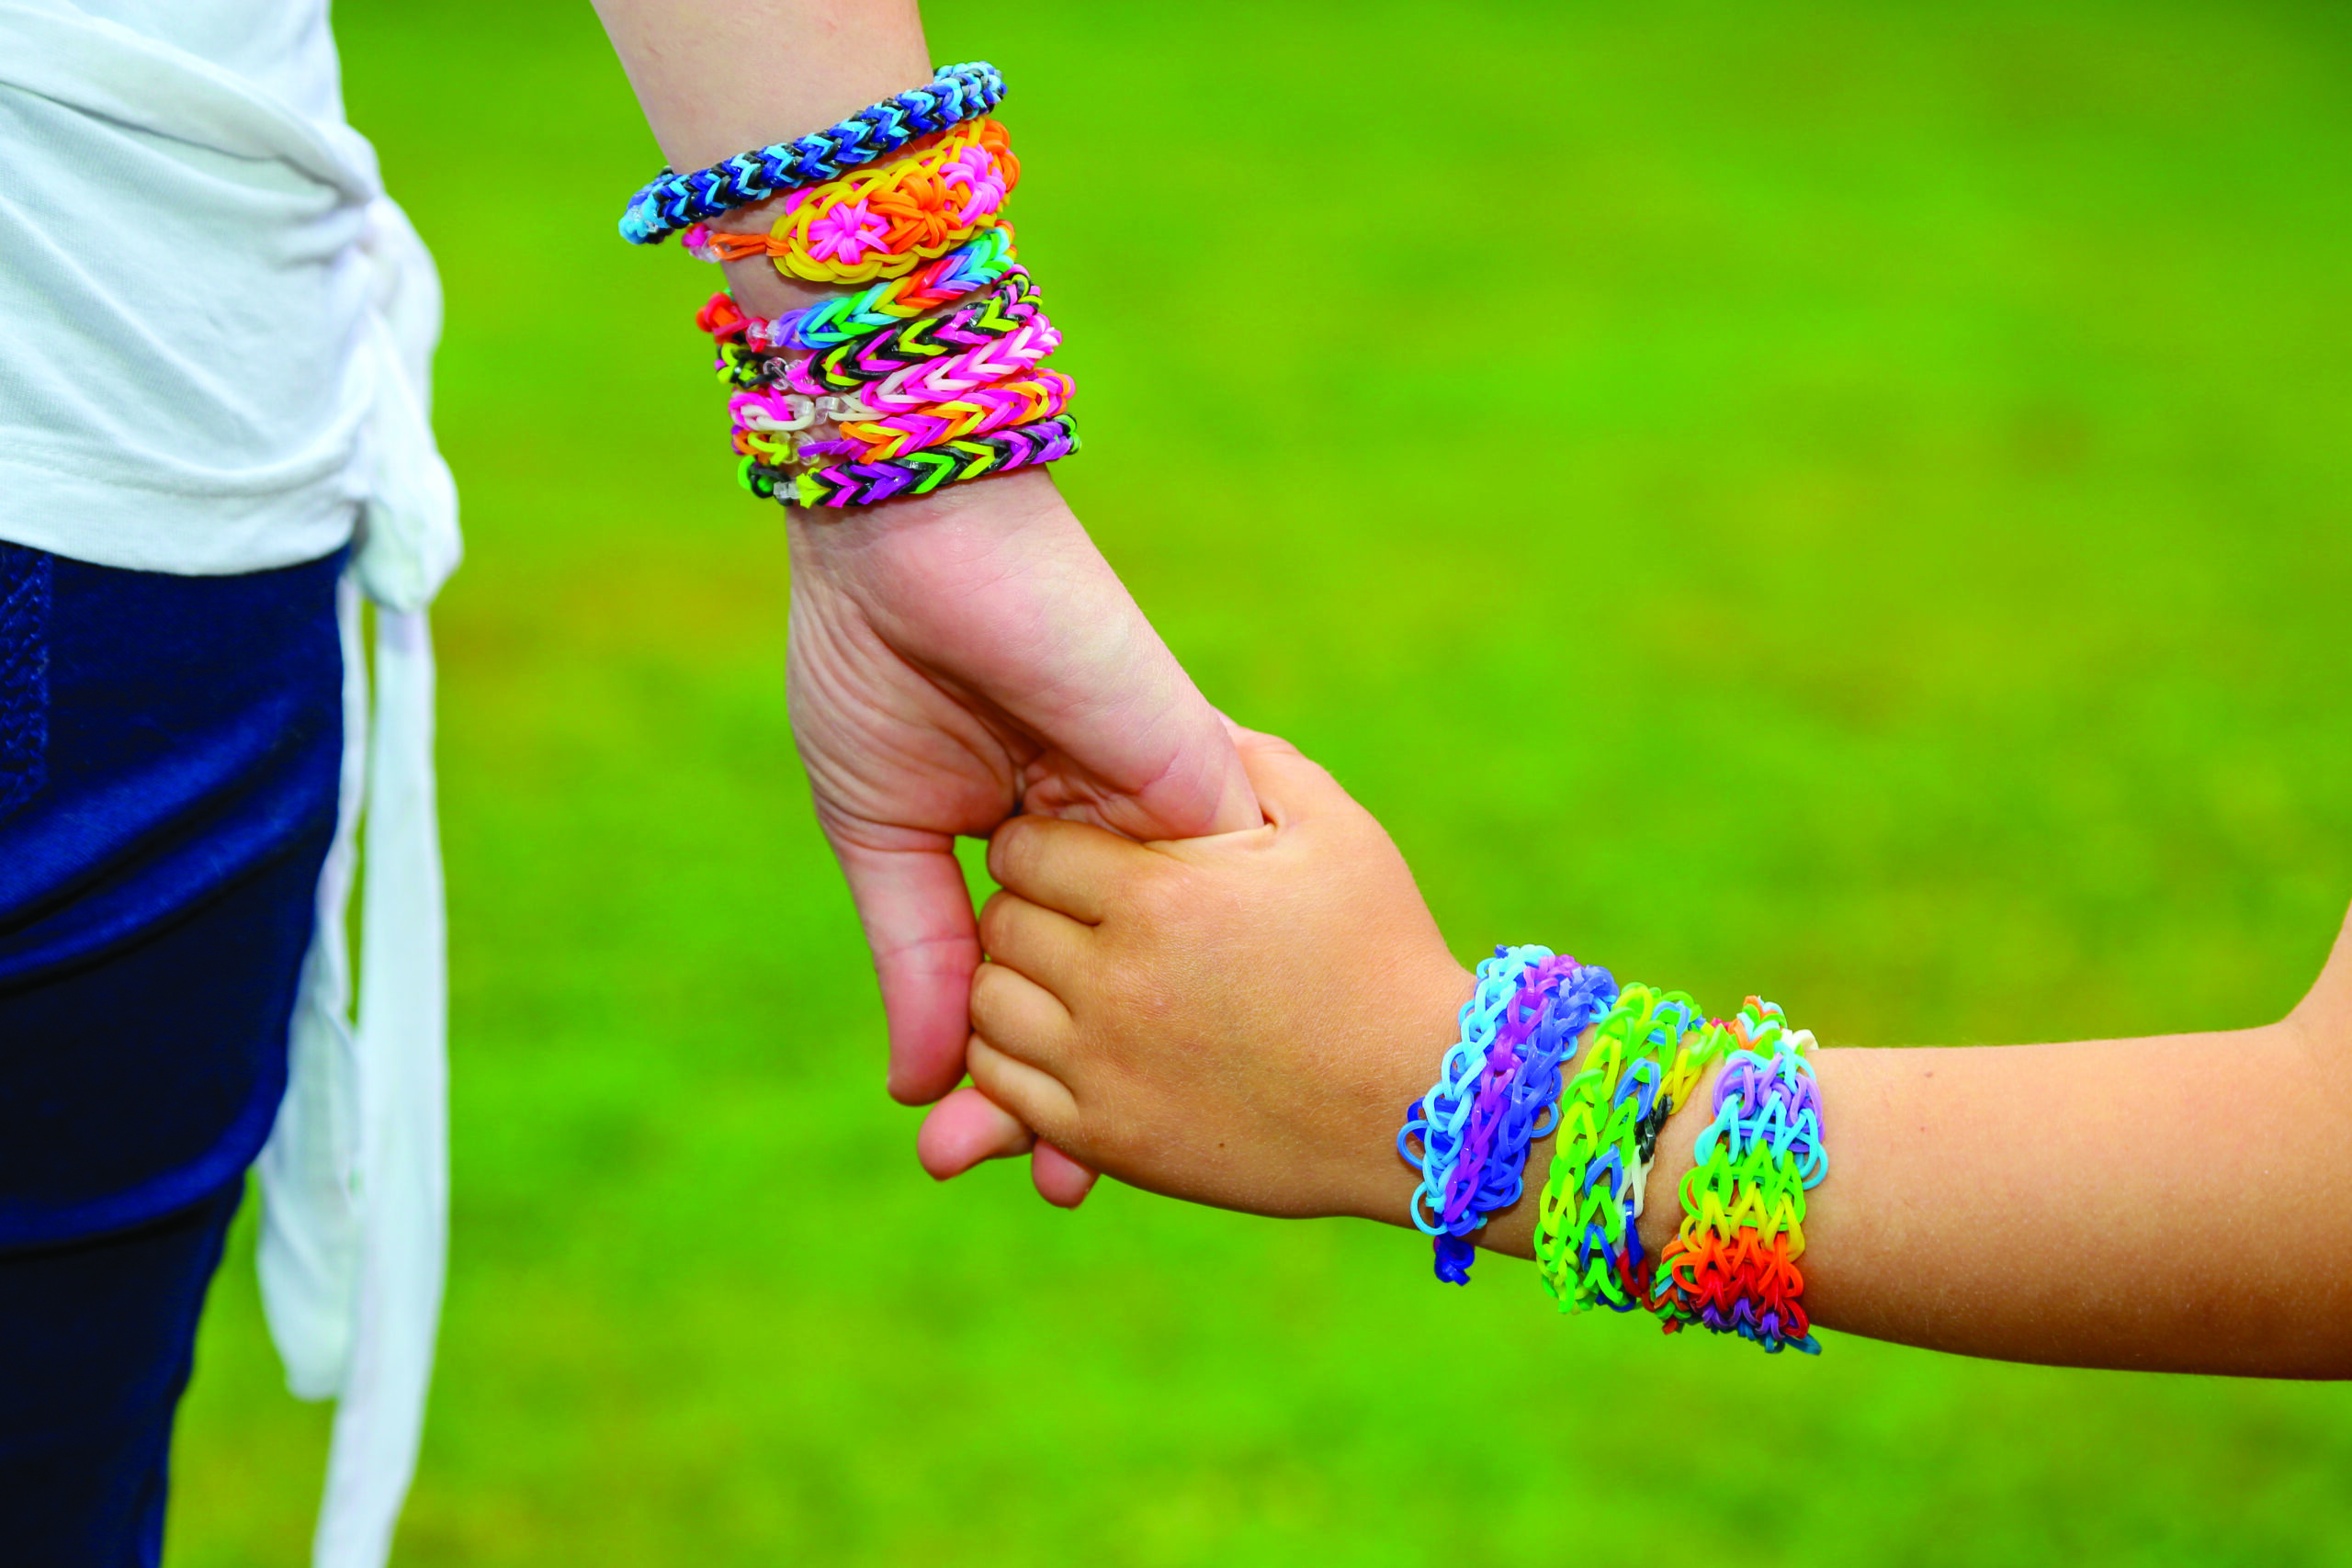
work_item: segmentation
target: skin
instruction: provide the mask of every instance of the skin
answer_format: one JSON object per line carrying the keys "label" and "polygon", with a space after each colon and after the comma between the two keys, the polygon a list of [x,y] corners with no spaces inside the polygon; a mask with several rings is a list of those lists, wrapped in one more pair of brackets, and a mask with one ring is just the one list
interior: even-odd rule
{"label": "skin", "polygon": [[[2312,993],[2285,1021],[2252,1029],[2140,1040],[1960,1049],[1831,1049],[1815,1054],[1832,1173],[1810,1196],[1803,1261],[1808,1309],[1822,1326],[1978,1356],[2070,1365],[2315,1378],[2352,1376],[2352,1177],[2337,1151],[2352,1102],[2352,927]],[[990,961],[975,976],[969,1062],[981,1090],[1074,1156],[1134,1185],[1195,1201],[1278,1216],[1351,1215],[1404,1226],[1415,1177],[1394,1152],[1403,1107],[1430,1085],[1471,989],[1385,832],[1322,771],[1274,739],[1244,735],[1240,749],[1268,820],[1261,828],[1192,841],[1137,844],[1076,823],[1017,818],[991,841],[990,869],[1004,886],[980,918]],[[1653,1249],[1668,1237],[1703,1112],[1669,1122],[1646,1190],[1641,1231]],[[1487,1247],[1527,1258],[1548,1146],[1530,1156],[1529,1195],[1476,1235]],[[1711,1103],[1712,1074],[1690,1103]]]}
{"label": "skin", "polygon": [[[889,1092],[905,1103],[936,1102],[918,1145],[927,1169],[944,1179],[987,1157],[1030,1152],[1030,1132],[973,1089],[963,1088],[967,992],[980,953],[969,897],[952,850],[956,836],[982,837],[1023,809],[1147,838],[1231,831],[1262,820],[1221,720],[1178,664],[1042,470],[1024,470],[820,520],[788,514],[793,571],[788,681],[793,727],[822,828],[842,868],[874,957],[890,1038]],[[933,69],[912,0],[598,0],[597,8],[672,166],[689,169],[821,125],[930,78]],[[831,291],[784,278],[758,260],[731,264],[727,283],[748,310],[772,316]],[[1032,1168],[1041,1194],[1065,1205],[1080,1201],[1093,1176],[1049,1145],[1036,1146]],[[768,226],[764,207],[728,214],[717,226],[752,231]]]}

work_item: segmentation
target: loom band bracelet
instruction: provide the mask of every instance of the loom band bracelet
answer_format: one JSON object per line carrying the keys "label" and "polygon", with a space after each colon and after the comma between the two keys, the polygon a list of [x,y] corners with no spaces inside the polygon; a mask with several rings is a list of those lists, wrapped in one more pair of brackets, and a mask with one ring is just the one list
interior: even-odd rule
{"label": "loom band bracelet", "polygon": [[838,437],[808,446],[811,457],[843,457],[858,461],[883,460],[962,439],[1057,417],[1066,408],[1075,385],[1069,377],[1044,368],[1032,376],[1001,382],[922,410],[880,420],[855,418],[840,421]]}
{"label": "loom band bracelet", "polygon": [[741,389],[729,398],[729,415],[741,428],[797,432],[806,430],[821,421],[843,421],[870,416],[871,412],[854,397],[829,395],[814,397],[767,387]]}
{"label": "loom band bracelet", "polygon": [[956,302],[999,283],[1015,268],[1013,224],[1004,221],[901,277],[880,280],[854,294],[822,300],[746,329],[751,342],[772,348],[826,350],[888,329],[903,321]]}
{"label": "loom band bracelet", "polygon": [[1701,1134],[1693,1156],[1703,1163],[1722,1138],[1732,1141],[1735,1158],[1752,1144],[1762,1142],[1778,1156],[1793,1156],[1808,1187],[1817,1185],[1826,1173],[1827,1157],[1821,1135],[1818,1089],[1798,1053],[1785,1049],[1768,1061],[1747,1050],[1734,1052],[1716,1088],[1714,1117]]}
{"label": "loom band bracelet", "polygon": [[1012,334],[925,367],[911,367],[861,389],[858,395],[879,416],[919,410],[929,404],[947,400],[980,387],[1027,372],[1061,346],[1063,337],[1042,311]]}
{"label": "loom band bracelet", "polygon": [[666,168],[630,199],[618,226],[624,238],[636,244],[653,243],[682,228],[789,190],[835,179],[846,171],[897,152],[910,141],[991,111],[1007,94],[1002,75],[988,62],[973,62],[941,67],[930,83],[877,102],[821,130],[752,150],[684,175]]}
{"label": "loom band bracelet", "polygon": [[721,383],[743,390],[784,384],[788,378],[789,362],[780,355],[754,351],[743,344],[728,342],[718,344],[714,369]]}
{"label": "loom band bracelet", "polygon": [[[1408,1208],[1417,1227],[1434,1238],[1444,1233],[1445,1191],[1475,1100],[1476,1087],[1504,1013],[1528,968],[1555,956],[1547,948],[1498,946],[1492,957],[1481,961],[1475,973],[1473,996],[1457,1010],[1457,1039],[1442,1056],[1437,1083],[1408,1108],[1407,1120],[1397,1137],[1398,1155],[1421,1176]],[[1410,1145],[1417,1134],[1421,1145],[1418,1154]]]}
{"label": "loom band bracelet", "polygon": [[800,374],[818,390],[842,392],[884,379],[901,369],[930,363],[1011,334],[1036,315],[1042,293],[1026,269],[1014,267],[996,285],[970,301],[943,313],[896,323],[888,330],[845,343],[797,363]]}
{"label": "loom band bracelet", "polygon": [[1606,970],[1578,964],[1572,955],[1558,954],[1541,962],[1528,973],[1497,1028],[1495,1050],[1509,1046],[1515,1060],[1507,1075],[1491,1075],[1481,1092],[1498,1094],[1504,1105],[1490,1157],[1521,1152],[1549,1125],[1542,1118],[1555,1110],[1562,1064],[1573,1055],[1589,1019],[1590,993],[1598,983],[1614,986]]}
{"label": "loom band bracelet", "polygon": [[[1653,1058],[1634,1062],[1621,1077],[1599,1153],[1588,1163],[1578,1191],[1577,1218],[1583,1229],[1577,1258],[1580,1296],[1598,1299],[1618,1311],[1627,1311],[1641,1303],[1638,1282],[1645,1260],[1637,1224],[1644,1207],[1644,1190],[1667,1107],[1657,1092],[1663,1069]],[[1604,1177],[1608,1181],[1606,1202],[1595,1202],[1595,1191]],[[1605,1268],[1597,1273],[1594,1269],[1596,1241],[1605,1258]]]}
{"label": "loom band bracelet", "polygon": [[[1556,1111],[1563,1062],[1575,1049],[1596,1011],[1596,994],[1613,999],[1616,983],[1605,969],[1577,964],[1571,955],[1554,955],[1529,971],[1498,1025],[1471,1129],[1451,1171],[1442,1217],[1447,1234],[1434,1237],[1434,1269],[1440,1280],[1466,1285],[1476,1253],[1466,1235],[1485,1225],[1487,1215],[1517,1203],[1525,1191],[1525,1163],[1534,1127],[1545,1111]],[[1487,1141],[1483,1114],[1491,1104],[1500,1110],[1490,1142]]]}
{"label": "loom band bracelet", "polygon": [[882,336],[839,347],[821,356],[812,355],[787,359],[786,384],[808,395],[838,395],[888,381],[893,377],[933,367],[945,361],[986,348],[1022,332],[1040,319],[1036,290],[1002,285],[981,302],[942,317],[919,319]]}
{"label": "loom band bracelet", "polygon": [[1686,1174],[1682,1189],[1684,1235],[1711,1229],[1725,1235],[1746,1223],[1772,1231],[1786,1230],[1795,1237],[1794,1251],[1803,1251],[1803,1222],[1807,1212],[1806,1190],[1792,1164],[1775,1159],[1759,1145],[1736,1157],[1721,1149],[1705,1164]]}
{"label": "loom band bracelet", "polygon": [[[1555,1093],[1563,1043],[1552,1017],[1580,969],[1572,956],[1554,954],[1538,962],[1521,975],[1518,989],[1505,1005],[1487,1052],[1464,1142],[1449,1175],[1443,1213],[1450,1232],[1458,1235],[1484,1224],[1484,1215],[1518,1201],[1530,1125],[1535,1108],[1521,1103],[1528,1093]],[[1574,1049],[1574,1035],[1568,1036],[1565,1048]]]}
{"label": "loom band bracelet", "polygon": [[1593,982],[1577,976],[1597,975],[1600,982],[1614,989],[1606,971],[1581,965],[1556,992],[1553,993],[1523,1047],[1512,1043],[1521,1055],[1502,1095],[1501,1113],[1478,1185],[1477,1205],[1487,1213],[1515,1204],[1524,1193],[1527,1152],[1536,1138],[1548,1135],[1558,1121],[1565,1064],[1578,1048],[1582,1033],[1591,1021]]}
{"label": "loom band bracelet", "polygon": [[[1522,948],[1498,947],[1495,957],[1480,964],[1474,995],[1459,1013],[1461,1038],[1442,1061],[1440,1081],[1424,1101],[1437,1108],[1423,1113],[1431,1132],[1423,1140],[1422,1178],[1413,1207],[1417,1225],[1436,1239],[1436,1273],[1444,1281],[1465,1284],[1471,1252],[1443,1244],[1445,1236],[1460,1236],[1483,1224],[1483,1213],[1464,1215],[1466,1201],[1457,1190],[1465,1164],[1482,1184],[1485,1149],[1474,1147],[1470,1136],[1483,1090],[1498,1067],[1498,1050],[1510,1071],[1517,1066],[1517,1047],[1501,1038],[1512,1002],[1529,987],[1531,974],[1558,961],[1547,949],[1531,946]],[[1491,1094],[1485,1097],[1491,1111],[1501,1110]],[[1433,1221],[1421,1215],[1425,1204]]]}
{"label": "loom band bracelet", "polygon": [[781,274],[817,283],[849,284],[905,276],[997,225],[1020,172],[1002,125],[984,118],[910,143],[887,164],[789,195],[783,213],[765,234],[729,233],[699,223],[685,231],[684,244],[698,259],[723,263],[765,256]]}
{"label": "loom band bracelet", "polygon": [[1473,997],[1457,1011],[1459,1037],[1442,1058],[1438,1082],[1423,1099],[1424,1116],[1455,1148],[1475,1100],[1476,1089],[1504,1013],[1525,971],[1550,955],[1548,950],[1532,947],[1498,947],[1495,957],[1482,962],[1476,974]]}
{"label": "loom band bracelet", "polygon": [[[1472,1101],[1471,1114],[1464,1122],[1461,1144],[1449,1166],[1439,1211],[1445,1233],[1459,1236],[1483,1224],[1486,1207],[1477,1202],[1487,1178],[1488,1159],[1506,1109],[1504,1095],[1487,1092],[1484,1083]],[[1510,1047],[1499,1044],[1488,1058],[1487,1077],[1506,1075],[1518,1065],[1517,1053]]]}
{"label": "loom band bracelet", "polygon": [[[1398,1152],[1408,1164],[1424,1174],[1433,1166],[1440,1169],[1449,1168],[1458,1156],[1461,1141],[1460,1132],[1452,1122],[1450,1110],[1444,1118],[1433,1120],[1428,1105],[1432,1098],[1439,1098],[1434,1090],[1408,1106],[1407,1120],[1398,1135]],[[1440,1099],[1441,1109],[1451,1106],[1452,1101]],[[1419,1145],[1419,1150],[1411,1146],[1417,1139]],[[1433,1194],[1433,1201],[1442,1202]]]}
{"label": "loom band bracelet", "polygon": [[[1645,1187],[1658,1135],[1672,1107],[1658,1092],[1665,1068],[1654,1059],[1644,1058],[1631,1065],[1620,1077],[1600,1153],[1588,1164],[1579,1193],[1578,1215],[1588,1228],[1578,1259],[1578,1270],[1602,1301],[1619,1312],[1639,1305],[1639,1294],[1629,1294],[1645,1261],[1637,1224],[1645,1207]],[[1610,1270],[1596,1281],[1592,1273],[1589,1247],[1596,1210],[1591,1199],[1597,1182],[1605,1176],[1610,1179],[1611,1207],[1602,1235],[1609,1256]]]}
{"label": "loom band bracelet", "polygon": [[1080,449],[1080,442],[1069,416],[1066,416],[877,463],[836,465],[815,470],[797,472],[746,463],[740,477],[752,492],[796,509],[840,509],[932,492],[946,485],[976,479],[1020,468],[1054,462]]}
{"label": "loom band bracelet", "polygon": [[1772,1351],[1790,1347],[1815,1355],[1820,1348],[1810,1334],[1810,1320],[1802,1304],[1803,1275],[1782,1250],[1763,1247],[1755,1237],[1743,1237],[1730,1246],[1717,1245],[1676,1259],[1672,1285],[1687,1314],[1681,1321],[1695,1321],[1717,1333],[1736,1333]]}
{"label": "loom band bracelet", "polygon": [[[1614,1008],[1622,992],[1611,972],[1600,965],[1581,965],[1564,991],[1557,1008],[1542,1028],[1558,1032],[1554,1041],[1558,1070],[1563,1072],[1580,1048],[1586,1032],[1599,1024]],[[1556,1125],[1559,1094],[1556,1086],[1544,1097],[1553,1119],[1539,1122],[1531,1134],[1532,1137],[1548,1136]]]}
{"label": "loom band bracelet", "polygon": [[1688,1103],[1707,1070],[1728,1055],[1735,1046],[1736,1038],[1721,1021],[1707,1020],[1697,1029],[1684,1032],[1677,1046],[1674,1062],[1668,1069],[1661,1092],[1677,1111]]}
{"label": "loom band bracelet", "polygon": [[902,278],[886,280],[851,296],[824,299],[772,319],[751,314],[726,290],[718,291],[696,311],[695,325],[719,342],[737,342],[757,354],[780,354],[794,350],[820,352],[857,343],[903,326],[908,321],[1030,275],[1013,260],[1012,224],[1004,223]]}
{"label": "loom band bracelet", "polygon": [[731,434],[731,444],[734,451],[747,462],[780,467],[788,466],[799,460],[800,444],[797,436],[790,433],[775,433],[738,429]]}

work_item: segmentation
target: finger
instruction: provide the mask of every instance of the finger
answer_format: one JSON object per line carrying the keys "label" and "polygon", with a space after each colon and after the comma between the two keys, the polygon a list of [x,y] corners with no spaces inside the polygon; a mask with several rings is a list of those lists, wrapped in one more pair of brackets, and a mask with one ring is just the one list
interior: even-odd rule
{"label": "finger", "polygon": [[1102,919],[1109,891],[1138,874],[1149,864],[1150,856],[1134,842],[1091,825],[1026,814],[1005,821],[991,838],[988,860],[989,873],[996,881],[1029,901],[1091,925]]}
{"label": "finger", "polygon": [[991,963],[981,964],[975,976],[970,995],[970,1025],[972,1032],[998,1050],[1050,1073],[1069,1058],[1072,1027],[1071,1016],[1061,1001],[1032,979],[1005,965]]}
{"label": "finger", "polygon": [[844,840],[829,830],[874,959],[888,1028],[890,1052],[888,1092],[904,1104],[933,1101],[952,1089],[963,1076],[963,1046],[967,1031],[966,1001],[980,950],[968,891],[946,835],[909,834],[903,846],[887,848]]}
{"label": "finger", "polygon": [[1097,1172],[1069,1157],[1055,1145],[1040,1141],[1032,1154],[1032,1180],[1040,1195],[1054,1205],[1074,1210],[1083,1201],[1097,1179]]}
{"label": "finger", "polygon": [[1360,813],[1362,809],[1327,770],[1304,756],[1293,743],[1273,735],[1244,729],[1234,727],[1235,745],[1268,824],[1281,827],[1339,811]]}
{"label": "finger", "polygon": [[990,1100],[977,1088],[967,1085],[956,1089],[932,1108],[924,1119],[917,1141],[918,1159],[926,1172],[938,1181],[949,1179],[987,1160],[1012,1156],[1029,1152],[1035,1143],[1035,1135],[1012,1115]]}
{"label": "finger", "polygon": [[973,1037],[967,1045],[973,1081],[982,1094],[1024,1124],[1039,1131],[1041,1139],[1057,1134],[1067,1137],[1077,1130],[1076,1101],[1066,1086],[1046,1071],[1018,1059],[995,1047],[985,1037]]}
{"label": "finger", "polygon": [[978,928],[983,949],[989,959],[1024,976],[1059,998],[1067,998],[1090,964],[1093,928],[1027,900],[1006,889],[993,894],[981,910]]}

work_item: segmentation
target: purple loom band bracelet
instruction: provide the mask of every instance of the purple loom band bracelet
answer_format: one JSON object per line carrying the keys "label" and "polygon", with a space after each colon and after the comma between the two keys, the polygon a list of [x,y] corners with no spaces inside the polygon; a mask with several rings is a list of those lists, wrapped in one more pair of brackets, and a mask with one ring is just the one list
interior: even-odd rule
{"label": "purple loom band bracelet", "polygon": [[1456,1159],[1448,1175],[1440,1216],[1447,1235],[1462,1235],[1480,1223],[1470,1208],[1485,1186],[1514,1084],[1534,1034],[1546,1015],[1551,998],[1577,967],[1572,956],[1563,954],[1545,960],[1524,973],[1497,1027]]}
{"label": "purple loom band bracelet", "polygon": [[1445,1195],[1498,1029],[1526,972],[1554,956],[1547,947],[1502,945],[1478,964],[1473,994],[1458,1011],[1459,1037],[1442,1058],[1437,1082],[1408,1107],[1396,1140],[1397,1154],[1421,1176],[1408,1210],[1416,1227],[1433,1236],[1442,1234]]}
{"label": "purple loom band bracelet", "polygon": [[1443,1233],[1432,1238],[1437,1277],[1448,1282],[1465,1283],[1476,1251],[1466,1237],[1486,1223],[1486,1215],[1517,1202],[1524,1191],[1526,1156],[1532,1143],[1556,1126],[1564,1066],[1574,1055],[1585,1030],[1614,1002],[1618,987],[1608,970],[1563,955],[1530,970],[1498,1029],[1488,1073],[1447,1185]]}

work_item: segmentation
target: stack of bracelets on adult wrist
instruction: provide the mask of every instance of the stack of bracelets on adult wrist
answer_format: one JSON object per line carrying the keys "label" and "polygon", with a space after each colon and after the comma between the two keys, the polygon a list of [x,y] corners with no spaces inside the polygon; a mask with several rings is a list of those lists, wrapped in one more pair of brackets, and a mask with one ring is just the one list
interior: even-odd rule
{"label": "stack of bracelets on adult wrist", "polygon": [[[631,199],[620,230],[632,243],[650,243],[679,231],[691,253],[710,262],[765,257],[787,278],[860,287],[770,320],[751,315],[723,291],[696,316],[718,347],[718,376],[729,389],[740,479],[756,494],[800,508],[861,506],[1062,457],[1079,446],[1067,409],[1072,380],[1041,364],[1061,343],[1031,276],[1017,264],[1003,209],[1020,175],[1004,127],[987,116],[1006,92],[994,67],[978,62],[944,68],[931,84],[865,109],[827,130],[745,153],[689,175],[665,172]],[[781,209],[767,234],[720,233],[707,220],[745,206],[779,197]]]}
{"label": "stack of bracelets on adult wrist", "polygon": [[[1603,1304],[1618,1312],[1650,1309],[1670,1334],[1691,1323],[1753,1340],[1768,1350],[1819,1351],[1802,1302],[1804,1195],[1827,1174],[1819,1096],[1809,1061],[1811,1032],[1790,1031],[1780,1007],[1752,997],[1733,1021],[1709,1020],[1689,996],[1630,983],[1621,989],[1607,971],[1534,947],[1500,947],[1483,964],[1434,1087],[1408,1108],[1396,1146],[1421,1179],[1410,1202],[1414,1224],[1434,1238],[1438,1278],[1466,1284],[1475,1230],[1521,1200],[1531,1143],[1558,1134],[1537,1211],[1534,1245],[1540,1278],[1565,1313]],[[1667,1122],[1716,1062],[1726,1063],[1681,1190],[1681,1226],[1656,1258],[1645,1255],[1638,1230],[1646,1180]],[[1588,1026],[1593,1032],[1580,1065],[1574,1061]]]}

